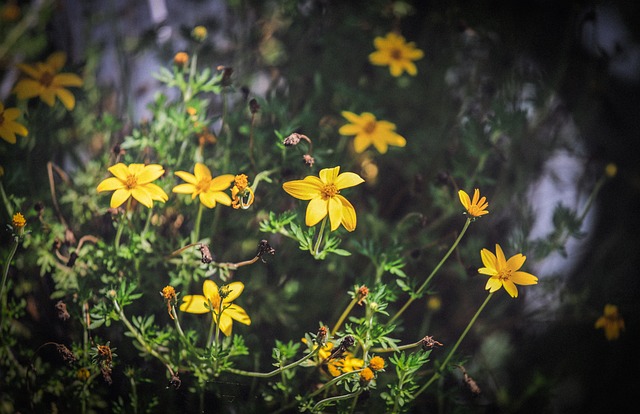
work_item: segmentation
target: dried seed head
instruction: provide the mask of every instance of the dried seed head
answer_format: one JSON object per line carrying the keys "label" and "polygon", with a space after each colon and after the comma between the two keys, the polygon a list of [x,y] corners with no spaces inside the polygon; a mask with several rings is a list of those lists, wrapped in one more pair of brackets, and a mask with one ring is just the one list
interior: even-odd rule
{"label": "dried seed head", "polygon": [[202,257],[201,259],[202,263],[208,264],[212,262],[213,260],[212,255],[210,251],[209,246],[205,244],[200,244],[199,249],[201,253]]}
{"label": "dried seed head", "polygon": [[304,163],[310,167],[315,163],[315,159],[310,155],[309,154],[305,154],[304,156],[303,154],[303,159]]}
{"label": "dried seed head", "polygon": [[363,285],[358,289],[356,297],[358,300],[358,305],[362,305],[362,304],[364,300],[368,295],[369,293],[369,289],[364,285]]}
{"label": "dried seed head", "polygon": [[266,254],[274,255],[276,250],[272,247],[271,247],[267,240],[261,240],[258,244],[258,250],[256,255],[261,258],[262,262],[266,264],[266,262],[263,256]]}
{"label": "dried seed head", "polygon": [[433,336],[424,336],[426,337],[422,338],[420,342],[421,342],[423,350],[431,349],[435,347],[436,346],[443,346],[443,344],[433,339]]}
{"label": "dried seed head", "polygon": [[69,313],[68,313],[66,304],[62,301],[58,301],[55,305],[55,309],[57,310],[57,314],[58,318],[64,321],[68,320],[70,317]]}
{"label": "dried seed head", "polygon": [[260,106],[254,97],[249,102],[249,107],[251,114],[255,114],[256,113],[260,110]]}
{"label": "dried seed head", "polygon": [[303,135],[298,133],[293,133],[284,139],[283,144],[286,146],[294,146],[298,144],[302,138]]}
{"label": "dried seed head", "polygon": [[55,344],[58,352],[66,363],[70,364],[75,363],[77,360],[76,356],[74,355],[72,351],[68,349],[65,345],[61,344]]}

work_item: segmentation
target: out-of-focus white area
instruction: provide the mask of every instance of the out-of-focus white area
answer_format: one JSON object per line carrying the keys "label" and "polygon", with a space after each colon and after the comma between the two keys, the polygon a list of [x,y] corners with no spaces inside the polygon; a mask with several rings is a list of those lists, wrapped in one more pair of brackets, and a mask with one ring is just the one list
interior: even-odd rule
{"label": "out-of-focus white area", "polygon": [[603,3],[591,9],[587,10],[583,16],[583,22],[581,26],[580,41],[583,47],[591,56],[607,60],[609,74],[620,81],[633,82],[640,82],[640,44],[634,41],[620,13],[614,6]]}

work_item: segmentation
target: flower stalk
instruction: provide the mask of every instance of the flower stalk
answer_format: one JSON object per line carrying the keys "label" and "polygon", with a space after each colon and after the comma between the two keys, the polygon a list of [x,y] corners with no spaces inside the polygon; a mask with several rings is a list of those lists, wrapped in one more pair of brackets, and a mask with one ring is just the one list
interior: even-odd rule
{"label": "flower stalk", "polygon": [[421,295],[435,275],[457,246],[466,232],[470,224],[473,219],[468,217],[460,233],[456,239],[451,247],[443,257],[427,278],[418,289],[407,301],[402,307],[387,323],[387,325],[392,324],[396,319],[402,315],[411,304],[415,300]]}

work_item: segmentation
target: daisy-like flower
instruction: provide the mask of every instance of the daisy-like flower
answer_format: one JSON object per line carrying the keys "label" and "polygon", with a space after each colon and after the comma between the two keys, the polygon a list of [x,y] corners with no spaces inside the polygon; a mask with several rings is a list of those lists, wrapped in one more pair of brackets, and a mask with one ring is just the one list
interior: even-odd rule
{"label": "daisy-like flower", "polygon": [[28,130],[21,124],[15,121],[20,116],[21,112],[18,108],[5,108],[3,104],[0,101],[0,137],[9,143],[14,144],[16,143],[16,134],[24,136],[28,135]]}
{"label": "daisy-like flower", "polygon": [[609,341],[618,339],[620,335],[620,331],[625,329],[625,323],[619,312],[617,305],[607,304],[604,309],[604,313],[595,323],[595,329],[603,328],[607,339]]}
{"label": "daisy-like flower", "polygon": [[486,249],[482,249],[481,253],[481,257],[484,267],[478,269],[479,273],[490,276],[485,288],[492,293],[504,287],[508,294],[514,298],[518,296],[518,291],[515,285],[530,285],[537,284],[538,278],[530,273],[524,272],[519,270],[525,262],[526,258],[523,254],[517,254],[506,260],[504,253],[500,246],[496,243],[496,255]]}
{"label": "daisy-like flower", "polygon": [[79,87],[83,85],[83,81],[78,75],[71,73],[59,73],[66,61],[66,54],[62,52],[55,52],[49,56],[45,62],[39,62],[34,65],[19,64],[18,67],[28,78],[20,79],[12,91],[17,94],[18,99],[29,99],[37,96],[49,106],[53,106],[55,102],[55,98],[58,97],[67,110],[72,110],[75,106],[75,97],[66,87]]}
{"label": "daisy-like flower", "polygon": [[243,292],[244,284],[238,281],[229,284],[218,288],[217,284],[211,280],[205,280],[203,286],[203,295],[185,295],[179,310],[184,312],[198,314],[213,313],[215,323],[219,323],[220,330],[227,336],[231,336],[233,320],[249,326],[251,321],[245,310],[241,307],[232,303]]}
{"label": "daisy-like flower", "polygon": [[151,183],[163,175],[165,171],[161,165],[155,164],[143,165],[145,164],[134,164],[126,165],[121,162],[112,166],[108,170],[115,176],[103,180],[97,187],[97,192],[108,191],[114,191],[110,203],[110,208],[117,208],[131,197],[150,209],[153,205],[153,201],[165,202],[169,197],[160,186]]}
{"label": "daisy-like flower", "polygon": [[199,195],[200,202],[205,206],[209,208],[214,208],[217,202],[227,206],[231,205],[232,201],[229,195],[225,193],[235,179],[235,175],[227,174],[213,178],[211,172],[207,166],[201,163],[196,163],[193,174],[183,171],[176,171],[175,174],[187,183],[176,185],[171,192],[182,194],[191,194],[193,199]]}
{"label": "daisy-like flower", "polygon": [[417,74],[417,69],[413,61],[421,59],[424,55],[423,50],[417,49],[414,42],[406,42],[404,37],[396,33],[390,32],[384,37],[375,37],[374,44],[377,50],[369,55],[369,60],[373,65],[384,66],[389,66],[391,76],[398,77],[405,71],[413,77]]}
{"label": "daisy-like flower", "polygon": [[475,189],[474,192],[473,199],[471,199],[467,193],[463,190],[459,190],[458,194],[461,202],[468,214],[474,218],[476,218],[489,213],[487,210],[488,204],[485,197],[480,198],[480,194],[479,189]]}
{"label": "daisy-like flower", "polygon": [[395,132],[396,125],[390,122],[382,120],[378,121],[373,114],[366,112],[360,115],[347,111],[342,111],[342,115],[351,123],[341,126],[338,132],[342,135],[355,135],[354,144],[354,148],[357,153],[361,153],[370,146],[372,145],[382,154],[386,153],[389,145],[401,147],[405,147],[406,143],[405,138]]}
{"label": "daisy-like flower", "polygon": [[301,180],[296,180],[284,183],[282,188],[290,195],[301,200],[310,200],[306,212],[305,223],[310,227],[315,225],[328,215],[332,231],[336,230],[341,224],[349,231],[354,231],[356,226],[356,211],[350,202],[340,194],[340,190],[358,185],[365,181],[358,174],[351,172],[339,173],[340,166],[320,170],[319,177],[308,176]]}

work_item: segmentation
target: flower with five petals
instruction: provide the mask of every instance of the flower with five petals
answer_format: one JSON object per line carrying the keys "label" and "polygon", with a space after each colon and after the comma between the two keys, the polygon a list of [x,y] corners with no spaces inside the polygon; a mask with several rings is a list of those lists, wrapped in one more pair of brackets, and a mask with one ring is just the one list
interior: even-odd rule
{"label": "flower with five petals", "polygon": [[97,187],[97,192],[108,191],[114,191],[110,203],[110,208],[117,208],[131,197],[150,209],[153,205],[153,201],[165,202],[169,197],[160,186],[151,183],[164,174],[164,170],[162,166],[157,164],[135,164],[126,165],[121,162],[112,166],[108,170],[115,176],[103,180]]}
{"label": "flower with five petals", "polygon": [[606,338],[610,341],[618,339],[620,335],[620,331],[625,329],[625,325],[624,320],[620,314],[617,305],[607,304],[604,309],[604,314],[598,318],[595,324],[595,329],[603,328],[605,333]]}
{"label": "flower with five petals", "polygon": [[211,280],[205,280],[203,284],[203,295],[187,295],[183,297],[183,302],[180,306],[180,310],[184,312],[198,314],[203,314],[212,312],[214,315],[214,322],[219,325],[220,330],[227,336],[231,336],[233,320],[248,325],[252,323],[244,308],[232,303],[243,292],[244,286],[243,282],[236,281],[218,288],[217,284]]}
{"label": "flower with five petals", "polygon": [[341,224],[350,232],[355,230],[356,224],[356,213],[354,207],[345,197],[340,194],[340,190],[358,185],[365,181],[358,174],[351,172],[340,173],[340,166],[320,170],[319,177],[308,176],[301,180],[290,181],[283,184],[283,189],[292,196],[301,200],[309,200],[305,220],[307,226],[311,227],[315,225],[328,215],[332,231],[336,230]]}
{"label": "flower with five petals", "polygon": [[211,172],[207,166],[201,163],[196,163],[193,174],[183,171],[176,171],[175,174],[187,183],[176,185],[171,192],[182,194],[191,194],[193,199],[199,195],[200,202],[205,206],[209,208],[214,208],[217,202],[227,206],[231,205],[232,200],[229,195],[224,192],[234,182],[235,176],[230,174],[221,175],[213,178]]}
{"label": "flower with five petals", "polygon": [[39,96],[41,100],[50,106],[54,105],[56,96],[58,97],[67,110],[73,110],[75,103],[75,97],[66,87],[79,87],[83,85],[83,81],[78,75],[71,73],[59,73],[66,61],[66,54],[63,52],[55,52],[49,56],[45,62],[39,62],[34,65],[19,64],[18,67],[28,77],[18,81],[12,92],[17,94],[18,99],[27,99]]}
{"label": "flower with five petals", "polygon": [[377,120],[373,114],[366,112],[360,115],[347,111],[342,111],[342,115],[351,123],[341,126],[338,132],[342,135],[355,135],[354,146],[356,153],[361,153],[370,146],[372,145],[382,154],[386,153],[389,145],[401,147],[405,147],[406,143],[405,138],[395,132],[396,125],[390,122],[382,120]]}
{"label": "flower with five petals", "polygon": [[484,288],[492,293],[504,287],[508,294],[514,298],[518,296],[518,291],[515,285],[530,285],[537,284],[538,278],[530,273],[519,271],[527,257],[521,254],[517,254],[506,260],[505,256],[501,247],[496,243],[496,254],[493,253],[486,249],[482,249],[481,253],[481,257],[484,267],[478,269],[479,273],[490,276]]}
{"label": "flower with five petals", "polygon": [[396,33],[390,32],[384,37],[375,37],[374,44],[377,50],[369,55],[369,60],[373,65],[384,66],[388,65],[392,76],[397,77],[401,76],[404,71],[414,77],[417,73],[417,69],[413,61],[421,59],[424,55],[423,51],[415,47],[415,42],[406,42],[404,37]]}

